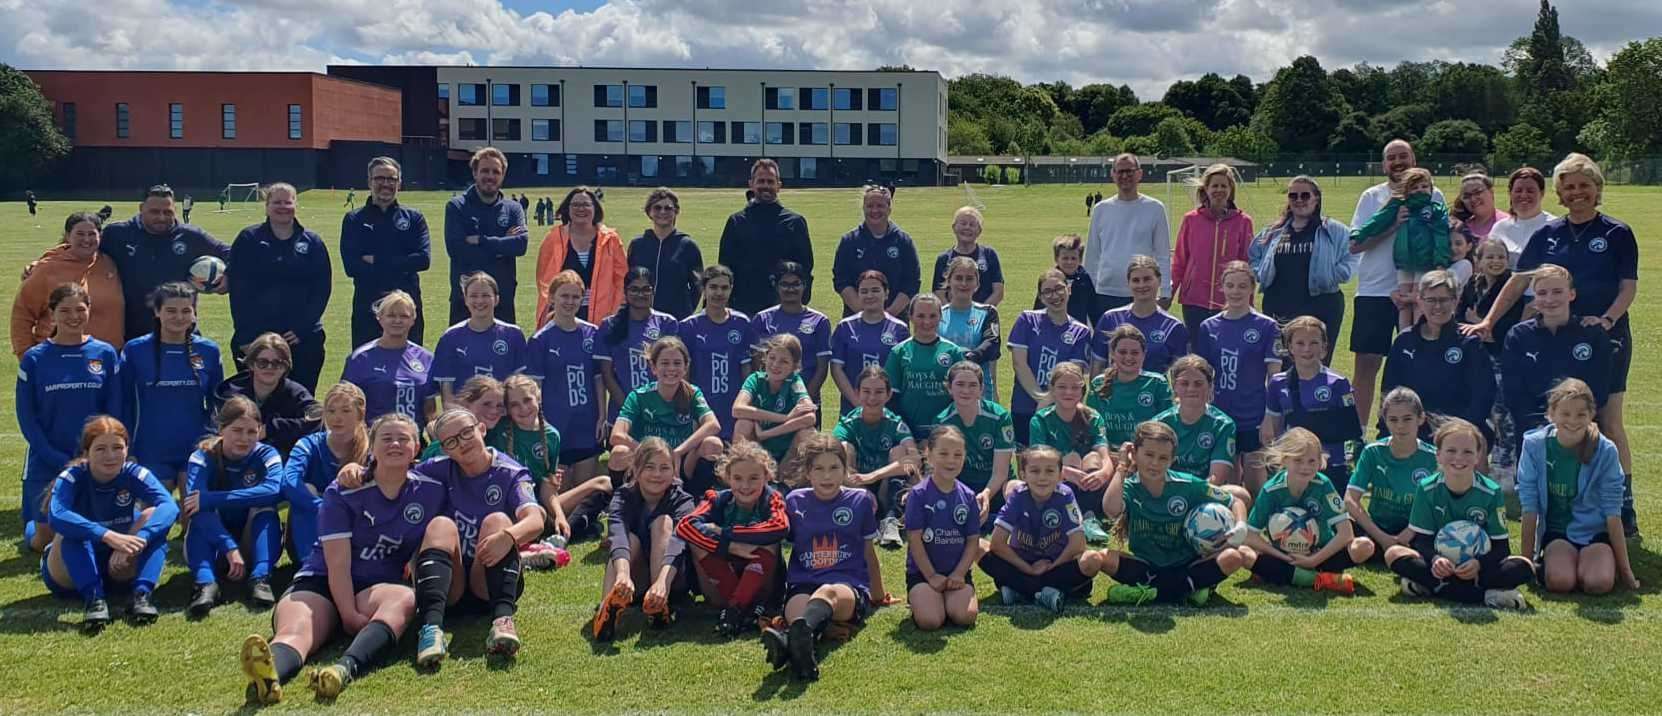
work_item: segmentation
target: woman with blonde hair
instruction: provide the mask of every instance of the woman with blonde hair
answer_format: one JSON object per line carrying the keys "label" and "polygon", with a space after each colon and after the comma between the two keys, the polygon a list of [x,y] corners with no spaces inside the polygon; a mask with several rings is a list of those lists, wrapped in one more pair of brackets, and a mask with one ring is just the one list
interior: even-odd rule
{"label": "woman with blonde hair", "polygon": [[298,191],[288,183],[276,182],[264,189],[266,221],[243,228],[232,244],[230,262],[238,271],[226,273],[234,332],[231,340],[239,368],[247,370],[247,349],[260,334],[275,333],[289,344],[292,357],[290,376],[310,393],[315,391],[325,359],[325,336],[323,316],[331,295],[334,274],[327,246],[318,234],[303,227],[297,219]]}
{"label": "woman with blonde hair", "polygon": [[383,332],[380,337],[359,347],[349,358],[343,371],[342,380],[352,382],[363,390],[368,399],[366,418],[372,421],[386,413],[396,412],[419,422],[426,422],[436,413],[438,400],[431,373],[434,357],[430,351],[410,340],[410,333],[419,315],[413,297],[396,289],[379,300],[372,306]]}
{"label": "woman with blonde hair", "polygon": [[1196,208],[1185,214],[1179,227],[1172,262],[1173,293],[1183,308],[1183,317],[1191,335],[1197,334],[1201,321],[1214,315],[1225,306],[1221,286],[1221,270],[1231,261],[1246,261],[1254,232],[1252,218],[1236,206],[1237,174],[1229,164],[1218,163],[1208,167],[1194,184]]}

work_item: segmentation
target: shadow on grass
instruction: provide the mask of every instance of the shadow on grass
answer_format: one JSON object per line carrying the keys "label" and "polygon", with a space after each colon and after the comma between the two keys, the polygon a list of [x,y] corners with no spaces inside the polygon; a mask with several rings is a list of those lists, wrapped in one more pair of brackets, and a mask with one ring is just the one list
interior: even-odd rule
{"label": "shadow on grass", "polygon": [[1331,592],[1316,591],[1312,588],[1273,584],[1254,579],[1249,579],[1234,585],[1234,589],[1270,595],[1282,595],[1283,605],[1297,609],[1325,609],[1336,600],[1341,602],[1374,596],[1374,592],[1359,580],[1354,584],[1354,595],[1344,595]]}
{"label": "shadow on grass", "polygon": [[[762,681],[752,695],[752,701],[762,702],[774,699],[793,700],[803,695],[814,682],[803,681],[795,676],[791,666],[788,664],[781,668],[770,672]],[[856,638],[864,630],[865,624],[851,625],[847,639],[836,639],[820,638],[816,644],[816,656],[823,677],[825,670],[839,668],[836,664],[827,664],[828,658],[846,643]],[[857,664],[845,664],[841,668],[858,668]]]}
{"label": "shadow on grass", "polygon": [[968,634],[976,628],[974,623],[964,626],[955,625],[950,622],[938,629],[930,631],[920,630],[910,617],[903,617],[890,632],[890,638],[916,654],[934,654],[943,650],[951,638],[960,634]]}
{"label": "shadow on grass", "polygon": [[[57,631],[92,633],[85,630],[79,620],[68,622],[61,620],[63,614],[75,614],[81,611],[81,605],[74,599],[57,597],[44,592],[0,606],[0,634],[14,634],[31,635],[50,630]],[[120,617],[121,612],[117,602],[111,600],[112,616]]]}

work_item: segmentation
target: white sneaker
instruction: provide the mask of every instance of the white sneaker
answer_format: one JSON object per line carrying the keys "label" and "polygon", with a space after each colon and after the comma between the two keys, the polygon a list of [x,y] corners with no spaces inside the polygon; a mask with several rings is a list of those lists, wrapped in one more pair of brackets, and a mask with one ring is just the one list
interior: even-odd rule
{"label": "white sneaker", "polygon": [[1484,602],[1486,606],[1496,609],[1522,610],[1527,608],[1528,604],[1519,592],[1515,589],[1506,589],[1502,590],[1493,589],[1484,591]]}
{"label": "white sneaker", "polygon": [[886,548],[898,548],[904,545],[904,541],[901,535],[901,521],[895,517],[887,517],[882,520],[880,527],[880,535],[878,543]]}
{"label": "white sneaker", "polygon": [[1400,580],[1403,593],[1408,596],[1415,597],[1427,597],[1431,596],[1431,592],[1418,583],[1404,577]]}

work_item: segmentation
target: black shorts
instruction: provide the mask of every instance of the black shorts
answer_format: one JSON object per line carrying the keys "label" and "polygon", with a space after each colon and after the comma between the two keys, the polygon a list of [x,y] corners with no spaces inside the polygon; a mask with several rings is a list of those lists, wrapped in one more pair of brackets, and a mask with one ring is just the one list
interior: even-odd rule
{"label": "black shorts", "polygon": [[1023,449],[1030,446],[1031,432],[1031,419],[1035,416],[1031,413],[1025,414],[1012,413],[1011,415],[1015,436],[1015,441],[1018,447]]}
{"label": "black shorts", "polygon": [[[853,616],[850,621],[854,623],[863,623],[869,616],[872,610],[869,590],[862,588],[857,588],[852,585],[848,585],[854,593],[856,600]],[[815,583],[800,583],[788,585],[784,601],[788,603],[790,599],[798,595],[811,595],[824,585]]]}
{"label": "black shorts", "polygon": [[1584,549],[1595,544],[1603,544],[1607,545],[1611,544],[1608,532],[1602,532],[1595,536],[1591,542],[1585,543],[1580,543],[1570,539],[1566,534],[1561,532],[1549,531],[1544,534],[1540,544],[1540,549],[1544,550],[1547,545],[1559,540],[1565,541],[1578,550]]}
{"label": "black shorts", "polygon": [[[288,588],[281,595],[285,597],[298,592],[310,592],[331,600],[332,598],[327,575],[306,575],[294,577]],[[358,594],[379,583],[362,582],[355,579],[353,583],[353,593]]]}
{"label": "black shorts", "polygon": [[1251,428],[1237,428],[1236,454],[1241,455],[1256,452],[1264,448],[1261,441],[1259,427],[1255,426]]}
{"label": "black shorts", "polygon": [[564,466],[570,466],[601,455],[602,450],[598,447],[590,447],[592,448],[568,449],[561,450],[558,457],[558,464]]}
{"label": "black shorts", "polygon": [[1633,339],[1628,316],[1624,315],[1622,319],[1616,322],[1608,333],[1612,344],[1611,371],[1608,392],[1612,394],[1626,393],[1633,352]]}
{"label": "black shorts", "polygon": [[1350,345],[1352,353],[1384,356],[1390,353],[1398,321],[1398,311],[1394,302],[1388,297],[1372,297],[1356,296],[1353,301],[1353,316],[1351,324]]}
{"label": "black shorts", "polygon": [[[916,572],[908,570],[906,574],[906,588],[908,593],[915,587],[921,584],[927,584],[928,580],[924,578],[921,572]],[[965,585],[973,588],[974,584],[973,579],[973,569],[964,577]]]}

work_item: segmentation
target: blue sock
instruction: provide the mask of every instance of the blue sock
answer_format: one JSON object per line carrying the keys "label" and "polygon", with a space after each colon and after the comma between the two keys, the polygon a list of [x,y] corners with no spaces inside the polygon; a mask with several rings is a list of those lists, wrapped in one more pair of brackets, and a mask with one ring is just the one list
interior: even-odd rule
{"label": "blue sock", "polygon": [[270,573],[274,562],[281,549],[281,522],[275,509],[265,509],[251,516],[248,531],[249,535],[246,547],[250,554],[250,565],[249,578],[254,579],[267,577]]}
{"label": "blue sock", "polygon": [[137,571],[131,587],[135,593],[148,593],[153,591],[158,583],[166,563],[168,544],[165,538],[148,541],[146,546],[135,559]]}
{"label": "blue sock", "polygon": [[31,520],[24,523],[24,544],[33,544],[37,530],[36,521]]}
{"label": "blue sock", "polygon": [[63,562],[70,575],[76,589],[84,600],[103,598],[105,593],[100,557],[94,543],[64,538],[58,545]]}
{"label": "blue sock", "polygon": [[209,511],[203,511],[197,513],[191,520],[185,537],[184,544],[187,565],[192,572],[195,584],[205,584],[217,581],[215,568],[221,551],[211,527],[218,525],[218,516]]}

